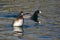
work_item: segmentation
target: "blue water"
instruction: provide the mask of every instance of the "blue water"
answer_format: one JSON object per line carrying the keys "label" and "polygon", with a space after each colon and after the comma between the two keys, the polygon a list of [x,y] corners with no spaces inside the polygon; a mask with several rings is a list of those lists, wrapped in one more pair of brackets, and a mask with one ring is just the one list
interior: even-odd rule
{"label": "blue water", "polygon": [[0,17],[5,18],[14,18],[18,17],[18,12],[5,12],[7,13],[2,12],[4,13],[0,12]]}
{"label": "blue water", "polygon": [[[43,38],[44,39],[44,38],[47,38],[47,40],[48,40],[48,38],[60,38],[60,28],[53,27],[56,25],[50,23],[50,24],[47,24],[45,25],[45,24],[36,24],[31,20],[30,19],[26,19],[24,21],[25,24],[23,25],[23,29],[28,31],[24,31],[24,35],[27,35],[28,34],[28,37],[31,34],[33,37],[40,39],[39,38]],[[1,13],[0,18],[16,18],[18,16],[18,13],[14,13],[14,12],[13,13],[7,13],[7,14]],[[4,28],[5,28],[5,30],[12,30],[12,24],[10,23],[10,24],[5,24]],[[56,22],[54,20],[49,20],[47,19],[45,20],[46,22]],[[35,30],[37,29],[37,31],[29,31],[32,30],[32,28],[36,28],[36,29],[34,29]],[[34,32],[39,32],[38,34],[35,34]],[[30,30],[27,30],[27,29],[30,29]],[[46,26],[46,25],[48,25]],[[3,23],[4,24],[4,23]]]}

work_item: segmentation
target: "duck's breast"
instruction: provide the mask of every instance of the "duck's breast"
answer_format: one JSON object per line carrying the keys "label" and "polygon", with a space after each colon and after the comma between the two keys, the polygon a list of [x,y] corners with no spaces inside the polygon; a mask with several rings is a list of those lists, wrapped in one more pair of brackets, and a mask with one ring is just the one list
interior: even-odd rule
{"label": "duck's breast", "polygon": [[23,24],[23,19],[18,19],[20,20],[16,20],[13,25],[14,26],[22,26]]}

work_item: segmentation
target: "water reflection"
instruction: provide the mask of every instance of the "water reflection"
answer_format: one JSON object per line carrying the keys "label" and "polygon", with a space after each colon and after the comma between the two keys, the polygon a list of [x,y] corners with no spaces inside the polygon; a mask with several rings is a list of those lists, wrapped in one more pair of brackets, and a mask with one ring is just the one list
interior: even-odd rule
{"label": "water reflection", "polygon": [[[57,25],[53,24],[53,22],[56,22],[54,20],[46,19],[46,20],[44,20],[46,23],[38,24],[29,19],[26,19],[24,21],[23,29],[24,29],[24,38],[22,40],[28,39],[28,38],[32,38],[33,39],[33,38],[40,39],[40,38],[47,38],[47,39],[49,38],[49,39],[55,38],[56,39],[56,38],[60,38],[60,31],[59,31],[60,30],[60,27],[59,28],[55,27]],[[18,14],[13,14],[13,13],[12,14],[9,13],[9,14],[3,15],[2,13],[0,17],[0,19],[1,17],[6,18],[6,19],[3,20],[3,19],[0,20],[0,23],[1,25],[0,26],[2,27],[0,29],[1,32],[0,32],[0,35],[1,37],[0,37],[2,40],[4,37],[5,39],[10,39],[10,40],[16,39],[19,40],[19,38],[15,36],[13,36],[13,27],[12,27],[12,22],[11,21],[18,16]],[[12,18],[12,20],[11,19],[7,19],[7,18]],[[9,22],[8,20],[10,20]],[[32,37],[34,37],[32,38]],[[8,36],[8,37],[7,36]]]}

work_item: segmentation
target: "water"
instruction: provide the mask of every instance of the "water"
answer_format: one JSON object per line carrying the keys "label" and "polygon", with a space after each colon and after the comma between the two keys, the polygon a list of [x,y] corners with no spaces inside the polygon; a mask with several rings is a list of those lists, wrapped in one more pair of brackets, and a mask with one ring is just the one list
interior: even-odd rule
{"label": "water", "polygon": [[[60,30],[60,27],[57,26],[55,27],[55,24],[51,24],[52,23],[44,24],[44,23],[41,23],[41,24],[35,24],[35,22],[29,19],[26,19],[24,21],[23,29],[24,29],[24,37],[22,39],[20,39],[19,38],[13,35],[13,29],[12,29],[13,27],[12,27],[12,22],[13,22],[14,18],[16,18],[16,17],[14,17],[15,15],[13,15],[10,13],[10,15],[9,14],[6,14],[6,15],[2,15],[2,17],[0,17],[0,40],[59,40],[60,39],[60,31],[59,30]],[[46,18],[44,21],[46,21],[46,22],[55,22],[54,20],[47,20]],[[7,15],[9,15],[9,17]],[[18,16],[17,14],[16,16]],[[3,14],[3,13],[2,13]],[[11,15],[11,16],[10,15]]]}
{"label": "water", "polygon": [[[15,0],[16,2],[13,2],[12,0],[10,4],[10,1],[9,2],[7,0],[5,1],[5,0],[4,1],[1,0],[0,2],[0,10],[2,10],[2,11],[0,11],[0,40],[60,40],[60,8],[59,7],[60,7],[59,3],[60,4],[60,1],[59,0],[31,0],[29,1],[29,0],[26,0],[24,1],[24,0],[17,0],[17,1]],[[24,37],[22,39],[19,39],[19,38],[13,35],[13,27],[12,27],[12,23],[14,19],[18,16],[18,11],[23,10],[25,14],[26,12],[30,12],[31,14],[33,14],[35,10],[39,9],[39,10],[41,10],[42,13],[41,14],[39,14],[39,20],[41,22],[41,24],[35,24],[35,22],[29,19],[24,19],[24,25],[23,25],[23,29],[24,29]],[[32,15],[28,15],[24,17],[27,17]],[[11,10],[9,9],[11,7]],[[9,12],[9,11],[12,11],[12,12]],[[16,7],[18,7],[16,8]],[[19,9],[21,9],[19,10]],[[16,5],[16,6],[15,5]],[[12,6],[12,7],[11,7]],[[14,6],[15,6],[15,7]]]}

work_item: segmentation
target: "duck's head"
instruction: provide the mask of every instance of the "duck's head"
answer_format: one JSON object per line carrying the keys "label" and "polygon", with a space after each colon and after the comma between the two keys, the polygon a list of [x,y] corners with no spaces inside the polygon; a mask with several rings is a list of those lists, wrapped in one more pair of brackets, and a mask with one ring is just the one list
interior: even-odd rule
{"label": "duck's head", "polygon": [[37,10],[36,9],[35,13],[41,13],[41,11]]}
{"label": "duck's head", "polygon": [[20,11],[18,16],[17,19],[22,19],[23,17],[23,11]]}
{"label": "duck's head", "polygon": [[22,10],[19,14],[19,15],[23,15],[23,11]]}

